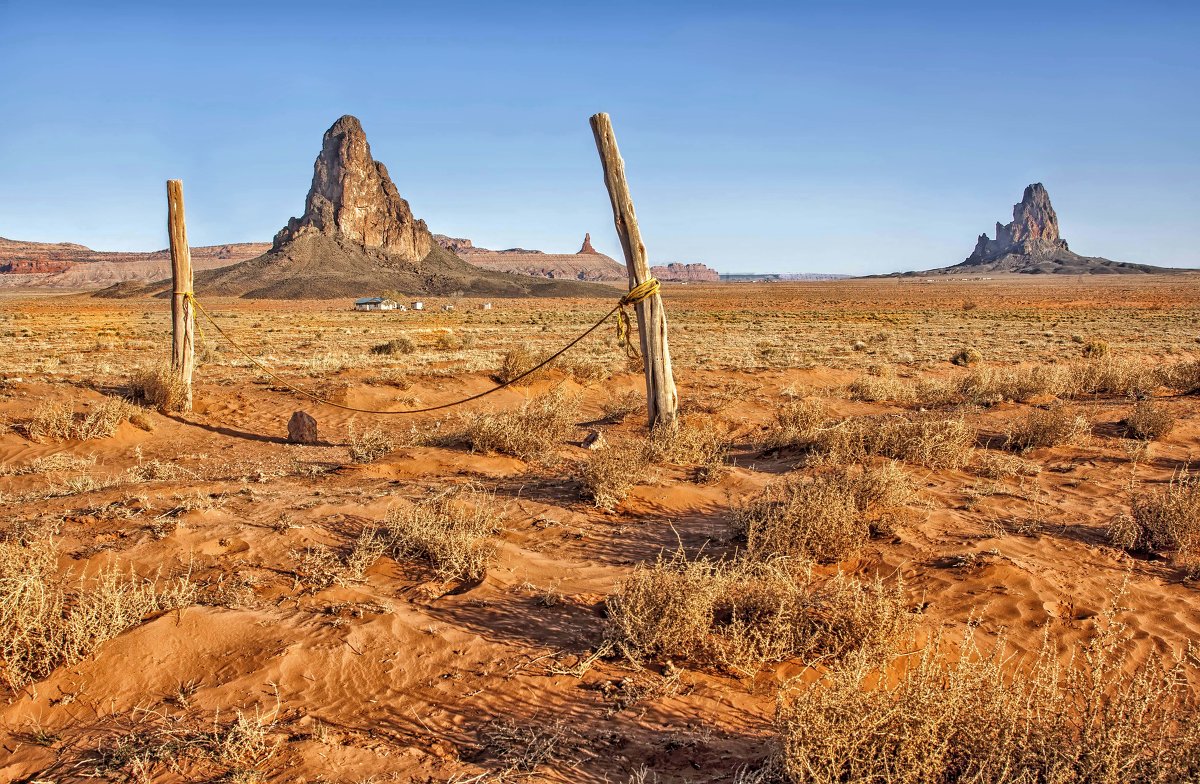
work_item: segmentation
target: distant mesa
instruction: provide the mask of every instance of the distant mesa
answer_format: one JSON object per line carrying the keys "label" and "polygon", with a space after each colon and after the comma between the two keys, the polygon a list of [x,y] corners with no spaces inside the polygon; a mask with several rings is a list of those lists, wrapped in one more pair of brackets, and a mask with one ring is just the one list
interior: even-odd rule
{"label": "distant mesa", "polygon": [[995,238],[989,238],[986,233],[979,236],[973,251],[964,261],[956,265],[920,273],[903,273],[907,275],[1003,273],[1036,274],[1175,274],[1188,270],[1114,261],[1105,258],[1084,256],[1074,252],[1060,235],[1058,218],[1046,189],[1041,183],[1033,183],[1025,188],[1021,201],[1013,206],[1013,220],[1007,224],[995,223]]}
{"label": "distant mesa", "polygon": [[538,278],[595,282],[627,281],[626,267],[614,259],[597,251],[592,247],[589,234],[585,234],[582,246],[578,252],[571,254],[559,254],[521,248],[494,250],[475,246],[471,239],[450,237],[443,235],[433,235],[433,240],[443,248],[458,255],[470,264],[492,271]]}
{"label": "distant mesa", "polygon": [[502,296],[599,296],[607,293],[579,282],[539,281],[477,268],[434,240],[425,222],[416,218],[394,184],[385,166],[374,159],[359,119],[346,114],[325,131],[302,217],[291,219],[275,237],[271,249],[260,257],[196,276],[196,292],[266,299],[334,299],[386,291],[410,294]]}
{"label": "distant mesa", "polygon": [[673,262],[665,265],[651,267],[651,275],[662,282],[720,282],[720,276],[718,272],[702,263],[683,263]]}

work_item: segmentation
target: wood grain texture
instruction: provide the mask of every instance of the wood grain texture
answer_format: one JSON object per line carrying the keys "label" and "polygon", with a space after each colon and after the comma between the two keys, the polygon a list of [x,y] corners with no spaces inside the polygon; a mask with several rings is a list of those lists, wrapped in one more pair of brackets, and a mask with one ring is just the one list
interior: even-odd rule
{"label": "wood grain texture", "polygon": [[[619,151],[609,116],[603,112],[589,118],[603,167],[605,182],[612,205],[616,230],[622,245],[631,289],[650,278],[650,269],[625,174],[624,163]],[[645,367],[649,426],[674,422],[678,411],[678,395],[673,376],[667,336],[667,321],[661,296],[657,293],[635,306]]]}
{"label": "wood grain texture", "polygon": [[182,382],[185,390],[183,410],[190,411],[192,406],[192,381],[194,366],[194,314],[192,304],[185,295],[193,292],[193,272],[189,245],[187,239],[182,184],[181,180],[167,180],[168,209],[168,225],[173,285],[172,308],[173,325],[172,334],[172,368]]}

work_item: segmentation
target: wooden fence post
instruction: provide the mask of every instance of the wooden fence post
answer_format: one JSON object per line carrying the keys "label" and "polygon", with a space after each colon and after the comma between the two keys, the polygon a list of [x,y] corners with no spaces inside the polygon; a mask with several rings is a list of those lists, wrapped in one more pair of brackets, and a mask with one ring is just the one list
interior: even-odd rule
{"label": "wooden fence post", "polygon": [[193,294],[193,273],[189,247],[187,239],[182,184],[181,180],[167,180],[168,209],[168,226],[172,271],[172,313],[173,319],[172,342],[172,370],[184,388],[183,412],[190,411],[192,407],[192,380],[194,365],[194,315],[192,303],[187,296]]}
{"label": "wooden fence post", "polygon": [[[621,158],[609,116],[605,112],[591,116],[590,121],[603,168],[605,181],[612,205],[616,230],[622,244],[631,290],[651,277],[645,248],[642,241]],[[635,306],[637,316],[647,389],[647,401],[649,426],[674,423],[678,411],[678,395],[673,377],[667,337],[667,322],[661,296],[657,293]]]}

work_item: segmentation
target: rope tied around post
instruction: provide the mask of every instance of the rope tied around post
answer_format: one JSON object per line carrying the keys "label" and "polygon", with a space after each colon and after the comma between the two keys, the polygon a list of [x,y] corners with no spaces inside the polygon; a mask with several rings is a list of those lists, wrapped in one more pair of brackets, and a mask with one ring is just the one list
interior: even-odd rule
{"label": "rope tied around post", "polygon": [[585,331],[537,365],[490,389],[453,402],[416,409],[394,410],[380,410],[359,408],[340,404],[318,396],[283,379],[240,345],[229,335],[199,301],[193,292],[172,292],[180,296],[206,318],[220,336],[252,364],[276,382],[294,392],[318,403],[357,413],[400,415],[426,413],[446,409],[479,399],[511,386],[548,365],[600,327],[610,316],[617,315],[617,343],[628,351],[636,351],[629,340],[631,326],[626,307],[637,304],[660,292],[659,280],[649,278],[622,296],[614,307]]}

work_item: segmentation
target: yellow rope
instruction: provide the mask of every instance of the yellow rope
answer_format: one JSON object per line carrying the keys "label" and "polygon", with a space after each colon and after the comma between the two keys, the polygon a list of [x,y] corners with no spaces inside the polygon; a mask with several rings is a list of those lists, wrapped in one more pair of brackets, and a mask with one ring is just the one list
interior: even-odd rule
{"label": "yellow rope", "polygon": [[352,412],[372,414],[410,414],[427,413],[452,407],[476,400],[508,387],[542,369],[597,329],[611,316],[617,314],[617,332],[618,344],[630,351],[630,320],[625,308],[630,305],[635,305],[659,293],[661,284],[656,279],[650,278],[627,292],[613,308],[594,324],[559,350],[532,368],[488,390],[453,402],[417,409],[395,410],[379,410],[359,408],[340,404],[318,396],[283,379],[234,341],[191,292],[173,292],[182,296],[201,313],[224,339],[248,360],[273,380],[292,391],[316,402]]}

